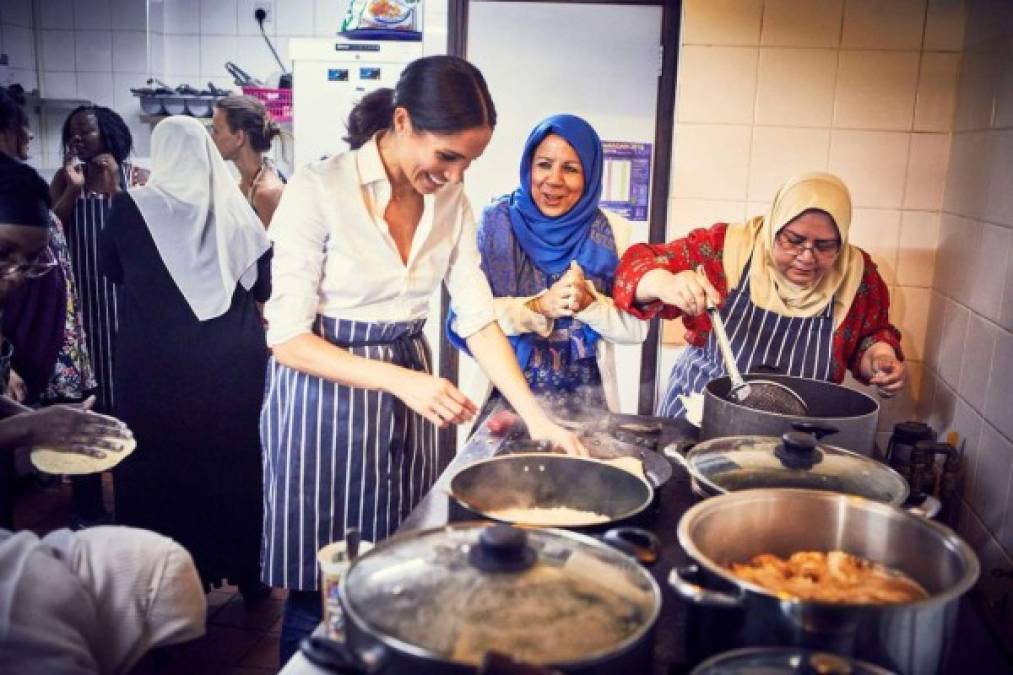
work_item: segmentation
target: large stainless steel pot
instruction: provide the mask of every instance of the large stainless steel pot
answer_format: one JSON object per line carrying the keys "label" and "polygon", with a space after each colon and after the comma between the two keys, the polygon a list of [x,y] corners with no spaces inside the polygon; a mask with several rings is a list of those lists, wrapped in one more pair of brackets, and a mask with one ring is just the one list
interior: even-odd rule
{"label": "large stainless steel pot", "polygon": [[829,424],[839,430],[833,437],[834,445],[868,455],[873,452],[880,406],[876,400],[865,394],[834,383],[789,376],[765,374],[746,374],[743,379],[765,379],[783,384],[799,394],[808,405],[809,417],[789,416],[752,409],[728,400],[730,381],[727,376],[717,378],[709,382],[703,390],[704,405],[700,436],[702,440],[721,437],[751,435],[778,436],[790,430],[793,422],[803,421]]}
{"label": "large stainless steel pot", "polygon": [[570,674],[591,675],[648,671],[653,650],[654,628],[661,606],[661,591],[650,573],[633,558],[594,538],[562,530],[540,530],[472,522],[403,534],[384,541],[352,563],[339,590],[345,619],[346,647],[334,660],[349,672],[366,672],[379,675],[474,674],[478,661],[477,653],[490,649],[536,665],[550,666]]}
{"label": "large stainless steel pot", "polygon": [[[960,597],[973,586],[979,575],[979,563],[973,551],[950,529],[892,506],[853,496],[803,490],[753,490],[719,496],[697,504],[685,513],[678,526],[678,541],[696,564],[674,569],[669,580],[678,593],[691,602],[694,614],[687,623],[694,629],[687,641],[704,655],[739,646],[792,645],[856,657],[908,675],[929,675],[940,672],[950,651]],[[724,566],[765,552],[785,557],[802,550],[842,550],[904,572],[928,590],[928,600],[891,605],[832,604],[785,599],[732,575]]]}

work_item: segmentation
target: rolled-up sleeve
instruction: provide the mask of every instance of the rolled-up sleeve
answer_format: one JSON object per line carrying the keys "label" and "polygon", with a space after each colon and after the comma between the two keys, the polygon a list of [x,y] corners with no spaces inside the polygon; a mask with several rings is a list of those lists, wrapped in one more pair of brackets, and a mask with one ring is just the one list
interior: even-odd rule
{"label": "rolled-up sleeve", "polygon": [[476,241],[476,225],[470,206],[462,196],[461,219],[462,225],[458,239],[451,253],[448,268],[444,278],[451,300],[451,305],[456,315],[454,327],[458,335],[466,339],[497,319],[493,301],[493,295],[481,266],[481,260]]}
{"label": "rolled-up sleeve", "polygon": [[264,315],[268,324],[267,343],[272,347],[303,334],[310,333],[320,302],[319,288],[325,257],[328,229],[322,209],[326,196],[318,176],[310,167],[293,176],[284,191],[268,232],[274,244],[271,268],[272,290],[271,297],[265,306]]}

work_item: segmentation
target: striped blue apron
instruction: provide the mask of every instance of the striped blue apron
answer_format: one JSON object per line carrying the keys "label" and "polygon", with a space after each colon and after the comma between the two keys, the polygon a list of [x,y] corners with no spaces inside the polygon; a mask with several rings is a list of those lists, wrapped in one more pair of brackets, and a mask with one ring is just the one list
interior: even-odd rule
{"label": "striped blue apron", "polygon": [[[824,311],[811,317],[788,317],[756,306],[750,299],[749,266],[747,262],[741,288],[730,290],[719,313],[724,322],[736,363],[743,374],[758,365],[766,365],[793,376],[829,381],[832,369],[833,325],[833,302],[828,303]],[[704,347],[687,346],[678,358],[672,370],[666,393],[658,408],[658,415],[676,418],[685,416],[685,408],[677,396],[700,392],[710,380],[726,375],[726,370],[712,330]]]}
{"label": "striped blue apron", "polygon": [[[272,358],[268,365],[266,392],[260,422],[264,458],[264,534],[262,544],[262,578],[269,585],[298,590],[317,590],[317,552],[323,545],[343,539],[346,528],[357,527],[365,540],[378,541],[390,536],[429,490],[452,457],[441,455],[436,442],[436,427],[387,392],[345,386],[285,367]],[[360,357],[380,360],[419,371],[431,372],[431,353],[422,332],[424,320],[405,322],[365,322],[317,316],[314,333]]]}

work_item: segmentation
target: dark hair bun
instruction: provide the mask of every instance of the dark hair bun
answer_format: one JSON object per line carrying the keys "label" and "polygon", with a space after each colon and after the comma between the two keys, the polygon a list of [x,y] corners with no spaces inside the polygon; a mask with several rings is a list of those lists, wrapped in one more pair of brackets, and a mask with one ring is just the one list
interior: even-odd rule
{"label": "dark hair bun", "polygon": [[381,88],[370,93],[363,97],[350,113],[346,124],[347,134],[343,139],[349,144],[352,149],[358,149],[370,139],[376,132],[389,127],[392,121],[394,106],[394,90],[387,88]]}

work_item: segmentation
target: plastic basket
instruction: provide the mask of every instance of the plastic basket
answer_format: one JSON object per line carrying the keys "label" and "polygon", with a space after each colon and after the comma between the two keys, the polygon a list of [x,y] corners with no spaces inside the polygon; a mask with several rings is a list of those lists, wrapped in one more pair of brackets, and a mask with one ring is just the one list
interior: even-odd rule
{"label": "plastic basket", "polygon": [[242,86],[243,94],[256,98],[262,102],[275,122],[290,122],[292,118],[292,90],[258,87],[252,87]]}

